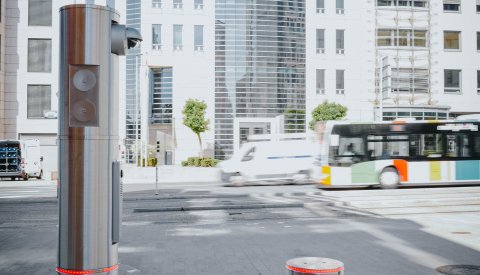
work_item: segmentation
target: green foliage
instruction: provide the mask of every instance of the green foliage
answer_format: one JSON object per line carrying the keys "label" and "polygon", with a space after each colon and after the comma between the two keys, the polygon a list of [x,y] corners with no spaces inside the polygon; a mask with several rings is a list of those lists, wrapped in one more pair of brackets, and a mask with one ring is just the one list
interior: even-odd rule
{"label": "green foliage", "polygon": [[345,117],[347,113],[348,109],[344,106],[340,104],[334,103],[329,103],[328,101],[324,101],[324,102],[316,107],[312,112],[312,120],[309,124],[309,128],[314,131],[315,124],[320,121],[335,120],[339,120]]}
{"label": "green foliage", "polygon": [[199,141],[200,147],[200,156],[203,157],[202,141],[201,140],[200,134],[208,130],[209,119],[205,119],[205,115],[207,106],[205,102],[189,98],[186,103],[182,112],[184,116],[183,119],[183,124],[192,130],[196,134]]}
{"label": "green foliage", "polygon": [[181,162],[182,166],[201,167],[214,167],[220,161],[215,159],[209,158],[190,157],[186,160]]}
{"label": "green foliage", "polygon": [[205,102],[194,99],[187,99],[186,103],[182,112],[184,116],[183,119],[183,124],[191,129],[197,135],[208,130],[209,120],[205,119],[205,115],[207,106]]}

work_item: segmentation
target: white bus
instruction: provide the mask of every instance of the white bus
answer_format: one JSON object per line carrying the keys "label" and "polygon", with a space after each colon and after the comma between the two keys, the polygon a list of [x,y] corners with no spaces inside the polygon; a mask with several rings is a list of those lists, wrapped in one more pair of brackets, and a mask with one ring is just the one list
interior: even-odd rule
{"label": "white bus", "polygon": [[480,184],[480,134],[479,130],[480,120],[476,119],[465,119],[463,120],[429,121],[405,121],[399,120],[391,122],[357,123],[330,121],[319,126],[322,135],[320,165],[314,176],[320,187],[379,186],[383,188],[395,188],[402,185]]}

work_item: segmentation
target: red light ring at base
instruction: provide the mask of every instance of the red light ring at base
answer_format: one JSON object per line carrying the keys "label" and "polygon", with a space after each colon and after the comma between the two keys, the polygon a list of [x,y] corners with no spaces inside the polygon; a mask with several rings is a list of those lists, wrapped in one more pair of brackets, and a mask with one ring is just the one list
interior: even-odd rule
{"label": "red light ring at base", "polygon": [[93,274],[104,273],[112,271],[118,269],[119,265],[117,264],[110,267],[93,270],[73,270],[65,269],[58,267],[57,266],[56,270],[58,273],[76,275],[80,275]]}
{"label": "red light ring at base", "polygon": [[344,268],[343,266],[333,269],[319,269],[321,270],[315,269],[307,269],[295,267],[288,265],[286,265],[286,268],[289,270],[296,272],[311,274],[318,274],[318,273],[322,274],[337,273],[344,270]]}

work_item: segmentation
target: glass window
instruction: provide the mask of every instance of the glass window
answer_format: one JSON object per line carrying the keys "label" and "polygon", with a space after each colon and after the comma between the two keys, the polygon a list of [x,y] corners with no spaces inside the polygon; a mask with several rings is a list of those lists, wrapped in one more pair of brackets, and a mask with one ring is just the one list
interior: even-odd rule
{"label": "glass window", "polygon": [[196,51],[203,51],[204,44],[203,37],[203,32],[204,26],[202,25],[195,25],[194,28],[194,46]]}
{"label": "glass window", "polygon": [[52,26],[52,0],[28,0],[28,22],[29,26]]}
{"label": "glass window", "polygon": [[27,118],[44,118],[45,111],[51,111],[51,85],[27,85]]}
{"label": "glass window", "polygon": [[344,8],[344,0],[336,0],[336,9],[339,10],[343,10]]}
{"label": "glass window", "polygon": [[153,69],[152,72],[153,73],[152,88],[153,89],[152,94],[151,110],[152,116],[152,124],[172,124],[172,111],[173,103],[172,105],[173,79],[172,68],[168,68]]}
{"label": "glass window", "polygon": [[461,70],[444,70],[444,89],[445,93],[460,93],[461,91]]}
{"label": "glass window", "polygon": [[325,70],[323,69],[317,69],[316,72],[316,84],[317,94],[324,94],[325,92]]}
{"label": "glass window", "polygon": [[339,50],[339,49],[344,50],[345,47],[344,42],[344,35],[345,31],[343,30],[336,30],[336,49]]}
{"label": "glass window", "polygon": [[460,32],[458,31],[444,31],[444,49],[456,49],[456,50],[460,49]]}
{"label": "glass window", "polygon": [[344,90],[344,70],[336,70],[336,89],[339,90]]}
{"label": "glass window", "polygon": [[477,70],[477,94],[479,94],[480,96],[480,70]]}
{"label": "glass window", "polygon": [[152,27],[152,44],[155,45],[161,45],[161,29],[162,25],[160,24],[153,24]]}
{"label": "glass window", "polygon": [[323,29],[317,29],[316,32],[316,45],[317,49],[324,49],[325,47],[325,30]]}
{"label": "glass window", "polygon": [[183,0],[173,0],[173,7],[177,9],[182,9],[183,7]]}
{"label": "glass window", "polygon": [[476,12],[479,13],[480,13],[480,2],[477,0],[476,8]]}
{"label": "glass window", "polygon": [[477,51],[480,51],[480,32],[477,32]]}
{"label": "glass window", "polygon": [[443,10],[447,12],[460,12],[461,6],[461,0],[444,0],[443,3]]}
{"label": "glass window", "polygon": [[183,26],[181,25],[173,25],[173,44],[174,50],[182,50],[182,44],[183,46],[182,39],[182,30]]}
{"label": "glass window", "polygon": [[204,3],[203,5],[203,0],[195,0],[194,3],[194,8],[197,9],[203,9]]}
{"label": "glass window", "polygon": [[28,72],[51,72],[51,39],[28,39]]}
{"label": "glass window", "polygon": [[324,13],[325,7],[325,5],[324,0],[317,0],[316,3],[317,13]]}
{"label": "glass window", "polygon": [[427,45],[427,31],[415,30],[414,33],[414,43],[413,43],[415,47],[426,47]]}

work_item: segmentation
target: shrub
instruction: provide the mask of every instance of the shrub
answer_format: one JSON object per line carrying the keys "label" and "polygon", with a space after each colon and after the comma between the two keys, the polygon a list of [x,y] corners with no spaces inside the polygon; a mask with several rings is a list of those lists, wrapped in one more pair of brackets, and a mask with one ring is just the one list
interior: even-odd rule
{"label": "shrub", "polygon": [[186,161],[182,161],[182,166],[204,167],[214,167],[219,161],[215,159],[211,158],[203,158],[193,157],[189,157]]}

